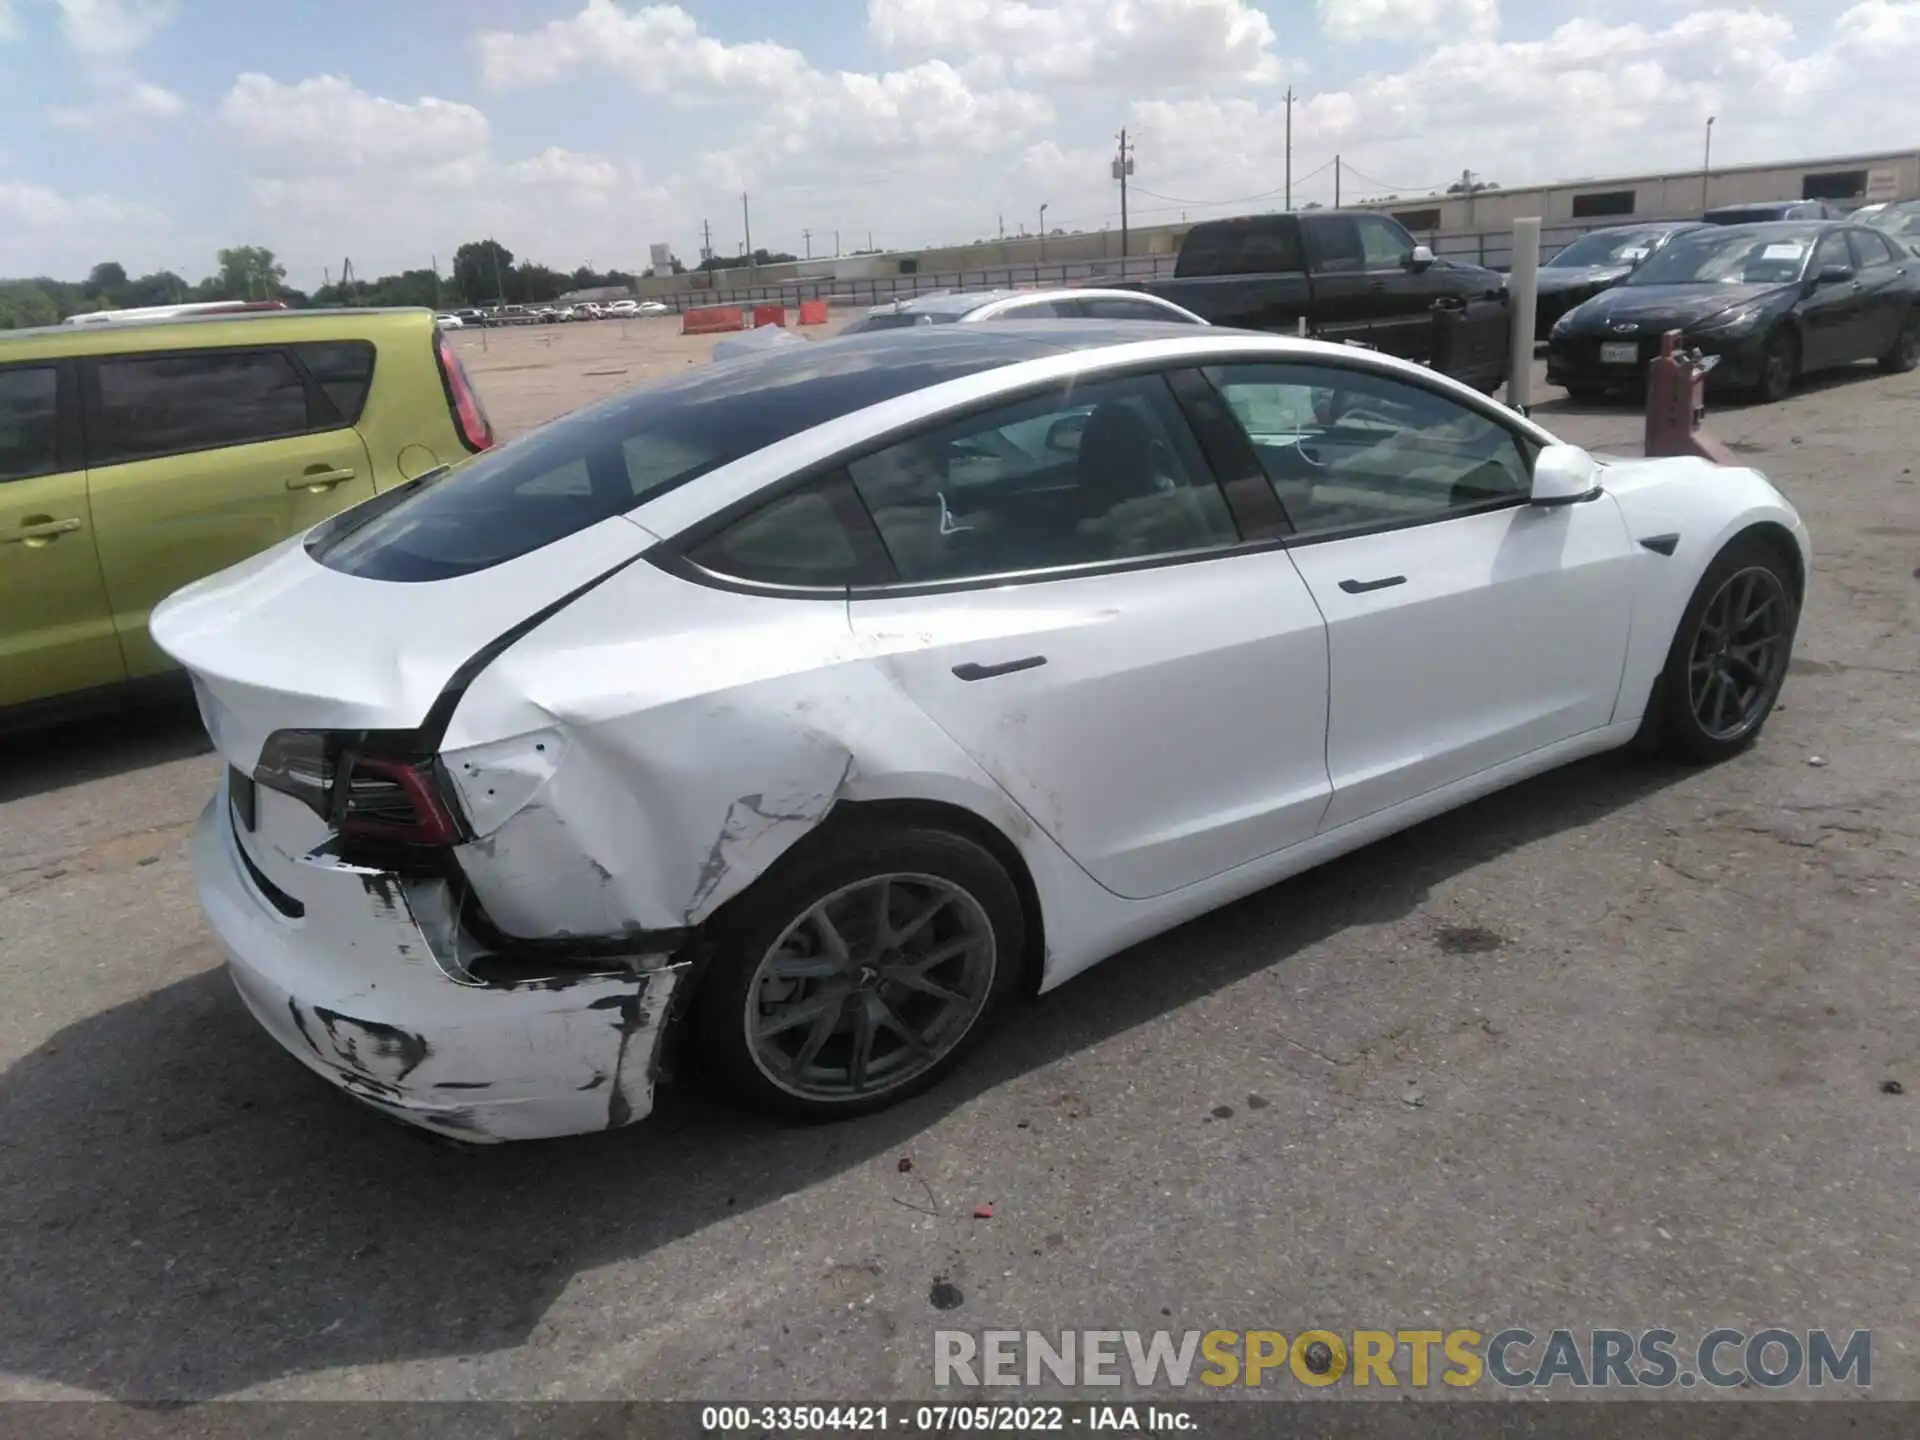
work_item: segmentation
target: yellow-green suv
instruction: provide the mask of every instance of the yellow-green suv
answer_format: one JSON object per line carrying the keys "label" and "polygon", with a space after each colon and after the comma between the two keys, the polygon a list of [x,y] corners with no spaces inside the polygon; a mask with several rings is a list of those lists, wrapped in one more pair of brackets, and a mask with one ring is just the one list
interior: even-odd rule
{"label": "yellow-green suv", "polygon": [[148,612],[170,592],[292,536],[342,509],[493,445],[490,422],[457,356],[426,309],[268,312],[41,329],[0,335],[0,723],[15,725],[127,693],[130,683],[166,675],[172,664],[148,638]]}

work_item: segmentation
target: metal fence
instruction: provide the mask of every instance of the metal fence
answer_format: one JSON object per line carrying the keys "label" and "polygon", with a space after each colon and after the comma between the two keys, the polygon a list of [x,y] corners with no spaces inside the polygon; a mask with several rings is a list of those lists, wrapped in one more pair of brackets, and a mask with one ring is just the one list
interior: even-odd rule
{"label": "metal fence", "polygon": [[[808,279],[689,292],[657,297],[677,310],[718,306],[747,306],[824,299],[834,306],[872,306],[940,291],[1099,285],[1171,277],[1177,260],[1173,254],[1117,259],[1042,263],[852,279]],[[1439,257],[1473,263],[1500,271],[1510,269],[1512,254],[1511,230],[1452,234],[1428,233],[1415,235]],[[1542,227],[1541,263],[1582,235],[1609,222],[1565,224]]]}

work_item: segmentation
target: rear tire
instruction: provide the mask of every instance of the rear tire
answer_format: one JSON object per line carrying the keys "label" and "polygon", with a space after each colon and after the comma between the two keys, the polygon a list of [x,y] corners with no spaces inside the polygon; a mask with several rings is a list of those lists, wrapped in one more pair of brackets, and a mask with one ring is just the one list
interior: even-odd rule
{"label": "rear tire", "polygon": [[1018,891],[999,860],[972,839],[931,825],[845,825],[782,860],[718,918],[713,930],[714,959],[702,983],[694,1016],[704,1055],[736,1097],[757,1110],[813,1121],[839,1120],[888,1108],[938,1083],[981,1041],[1019,978],[1025,949],[1025,918]]}
{"label": "rear tire", "polygon": [[1877,361],[1882,373],[1894,374],[1910,373],[1920,364],[1920,309],[1915,309],[1907,318],[1891,349]]}
{"label": "rear tire", "polygon": [[1774,707],[1789,664],[1799,614],[1789,565],[1773,544],[1753,535],[1737,537],[1711,562],[1682,615],[1636,742],[1639,749],[1694,764],[1715,763],[1742,752],[1756,740]]}

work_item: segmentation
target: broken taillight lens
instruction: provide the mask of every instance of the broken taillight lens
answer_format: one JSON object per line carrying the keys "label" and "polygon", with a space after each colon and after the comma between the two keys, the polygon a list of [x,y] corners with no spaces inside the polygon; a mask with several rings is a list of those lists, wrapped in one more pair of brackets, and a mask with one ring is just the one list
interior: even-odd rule
{"label": "broken taillight lens", "polygon": [[443,846],[458,844],[464,838],[460,821],[434,760],[369,754],[357,747],[353,736],[305,731],[281,731],[268,738],[253,776],[259,785],[298,799],[343,834],[412,845]]}

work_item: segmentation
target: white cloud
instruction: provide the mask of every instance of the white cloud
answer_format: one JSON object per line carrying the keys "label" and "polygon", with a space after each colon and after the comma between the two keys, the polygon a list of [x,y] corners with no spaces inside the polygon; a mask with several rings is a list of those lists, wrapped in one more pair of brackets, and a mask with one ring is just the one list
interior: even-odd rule
{"label": "white cloud", "polygon": [[1284,74],[1273,27],[1265,13],[1242,0],[1056,0],[1052,3],[1030,3],[1026,0],[868,0],[868,30],[888,54],[913,57],[967,55],[989,58],[1019,80],[1125,91],[1147,87],[1164,90],[1200,85],[1218,89],[1270,83]]}
{"label": "white cloud", "polygon": [[311,290],[343,254],[352,256],[356,270],[367,276],[425,266],[433,254],[448,262],[455,245],[491,234],[519,253],[570,269],[590,255],[604,264],[644,265],[631,222],[636,217],[669,211],[676,226],[687,222],[662,188],[609,159],[551,146],[521,160],[500,157],[486,114],[472,105],[431,97],[403,101],[367,93],[344,76],[317,75],[290,84],[254,72],[239,77],[219,107],[219,118],[244,167],[255,233],[290,263],[290,283]]}
{"label": "white cloud", "polygon": [[87,58],[116,59],[132,54],[173,21],[177,12],[176,0],[56,0],[61,16],[63,32],[72,48]]}
{"label": "white cloud", "polygon": [[161,86],[131,78],[124,85],[102,89],[101,98],[89,105],[54,108],[48,112],[50,120],[63,128],[116,130],[175,119],[186,111],[186,103],[179,95]]}
{"label": "white cloud", "polygon": [[220,115],[238,144],[268,171],[304,174],[360,170],[370,167],[406,168],[454,164],[484,155],[492,139],[487,118],[472,105],[426,97],[408,103],[368,94],[343,77],[323,73],[289,85],[257,72],[240,75],[220,106]]}
{"label": "white cloud", "polygon": [[478,37],[482,73],[491,86],[506,88],[550,84],[577,73],[596,70],[619,74],[641,92],[681,99],[724,97],[745,98],[789,87],[811,67],[799,52],[771,43],[726,44],[702,34],[694,18],[675,5],[654,5],[627,12],[612,0],[588,0],[583,10],[529,33],[489,32]]}
{"label": "white cloud", "polygon": [[17,24],[12,7],[12,0],[0,0],[0,42],[11,40],[17,33]]}
{"label": "white cloud", "polygon": [[1445,35],[1458,35],[1473,39],[1489,39],[1499,31],[1498,0],[1315,0],[1323,33],[1336,42],[1371,40],[1422,39]]}
{"label": "white cloud", "polygon": [[168,217],[151,206],[103,194],[70,195],[39,183],[0,180],[0,277],[71,271],[75,255],[93,255],[131,233],[150,241],[167,233]]}

